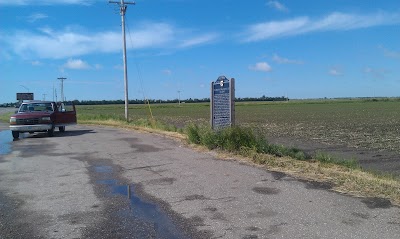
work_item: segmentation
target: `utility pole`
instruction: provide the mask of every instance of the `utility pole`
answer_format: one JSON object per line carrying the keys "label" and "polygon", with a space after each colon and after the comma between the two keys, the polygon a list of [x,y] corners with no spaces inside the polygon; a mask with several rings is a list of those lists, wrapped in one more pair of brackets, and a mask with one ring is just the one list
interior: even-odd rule
{"label": "utility pole", "polygon": [[46,95],[48,94],[42,94],[43,96],[43,101],[47,100],[46,99]]}
{"label": "utility pole", "polygon": [[180,107],[180,92],[182,91],[178,90],[178,104]]}
{"label": "utility pole", "polygon": [[59,79],[61,82],[61,101],[64,101],[64,98],[63,85],[64,80],[68,79],[64,77],[58,77],[60,78],[56,78]]}
{"label": "utility pole", "polygon": [[132,4],[133,6],[136,2],[124,2],[124,0],[119,1],[109,1],[109,3],[111,3],[118,4],[120,8],[120,12],[122,24],[122,28],[123,48],[123,56],[124,72],[124,76],[125,96],[125,117],[126,121],[129,121],[128,107],[129,103],[128,94],[128,84],[127,67],[126,48],[125,26],[125,15],[127,8],[127,4]]}

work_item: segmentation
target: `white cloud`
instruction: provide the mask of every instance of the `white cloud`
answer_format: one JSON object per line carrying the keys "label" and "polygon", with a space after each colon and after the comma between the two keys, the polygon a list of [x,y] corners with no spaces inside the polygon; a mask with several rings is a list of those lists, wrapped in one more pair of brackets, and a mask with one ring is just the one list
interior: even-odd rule
{"label": "white cloud", "polygon": [[279,11],[283,12],[287,12],[290,10],[287,7],[278,1],[268,1],[267,4],[268,6],[273,8]]}
{"label": "white cloud", "polygon": [[[146,23],[138,26],[138,30],[133,32],[132,37],[133,42],[129,40],[127,35],[127,41],[129,41],[132,48],[141,48],[154,47],[158,47],[162,46],[168,42],[172,41],[174,39],[174,35],[176,31],[172,25],[165,23]],[[120,42],[121,37],[119,32],[118,36]]]}
{"label": "white cloud", "polygon": [[206,44],[216,40],[218,37],[218,35],[214,33],[209,33],[211,34],[206,34],[201,36],[193,37],[194,38],[185,39],[181,45],[179,46],[182,48]]}
{"label": "white cloud", "polygon": [[38,5],[90,5],[96,1],[94,0],[0,0],[0,5],[15,5],[19,6]]}
{"label": "white cloud", "polygon": [[33,61],[30,63],[34,66],[39,66],[43,64],[39,61]]}
{"label": "white cloud", "polygon": [[35,13],[27,17],[27,21],[31,23],[33,23],[39,20],[43,19],[48,18],[48,16],[44,14],[40,13]]}
{"label": "white cloud", "polygon": [[256,64],[249,67],[250,70],[257,71],[269,72],[273,69],[272,68],[267,62],[260,62],[256,63]]}
{"label": "white cloud", "polygon": [[373,78],[373,79],[384,80],[388,72],[386,69],[380,69],[368,67],[367,66],[364,70],[364,73],[369,76]]}
{"label": "white cloud", "polygon": [[166,75],[171,75],[172,73],[172,71],[168,69],[164,69],[166,70],[163,70],[163,73]]}
{"label": "white cloud", "polygon": [[395,51],[390,49],[388,49],[382,46],[379,46],[380,49],[384,51],[383,52],[386,57],[400,59],[400,53],[399,51]]}
{"label": "white cloud", "polygon": [[249,26],[245,33],[246,37],[244,40],[250,42],[263,40],[272,38],[276,38],[290,35],[294,35],[302,29],[309,23],[309,18],[304,17],[283,21],[274,21],[256,24]]}
{"label": "white cloud", "polygon": [[243,40],[247,42],[251,42],[265,40],[275,38],[291,36],[315,32],[326,31],[343,31],[377,26],[386,25],[391,25],[400,23],[400,14],[396,13],[379,12],[379,13],[368,15],[344,14],[346,13],[335,12],[322,18],[312,20],[308,17],[300,17],[288,20],[280,21],[272,21],[249,25],[243,34],[244,38]]}
{"label": "white cloud", "polygon": [[338,68],[336,67],[332,67],[334,68],[329,69],[328,73],[333,76],[339,76],[343,75],[342,71]]}
{"label": "white cloud", "polygon": [[293,60],[286,58],[280,56],[276,54],[274,54],[272,60],[280,64],[303,64],[303,61],[297,60]]}
{"label": "white cloud", "polygon": [[124,67],[121,65],[115,65],[114,64],[113,69],[118,70],[124,70]]}
{"label": "white cloud", "polygon": [[63,66],[63,68],[69,69],[80,70],[85,69],[89,69],[91,68],[88,63],[85,62],[80,59],[69,59]]}
{"label": "white cloud", "polygon": [[23,31],[17,32],[13,35],[6,38],[7,42],[15,53],[24,58],[36,57],[41,58],[60,59],[70,57],[78,56],[94,52],[111,52],[121,50],[121,36],[116,32],[104,32],[95,34],[85,33],[80,33],[72,32],[67,30],[58,32],[48,28],[42,29],[42,33],[35,33],[28,31]]}
{"label": "white cloud", "polygon": [[[8,33],[0,40],[1,44],[4,40],[4,45],[12,49],[10,51],[24,58],[42,58],[59,59],[75,57],[93,53],[104,53],[117,52],[121,51],[122,46],[121,41],[121,33],[116,31],[90,32],[80,27],[67,27],[61,30],[56,30],[48,27],[37,29],[38,31],[27,30],[23,31],[16,31],[13,33]],[[136,25],[134,32],[126,35],[127,41],[127,49],[145,49],[154,48],[175,49],[185,47],[200,45],[213,41],[217,38],[217,34],[204,34],[199,37],[194,37],[184,30],[178,29],[170,24],[164,23],[144,23]]]}
{"label": "white cloud", "polygon": [[38,32],[39,30],[40,32],[50,36],[54,34],[57,34],[55,33],[54,33],[53,29],[49,27],[41,27],[43,28],[38,28]]}

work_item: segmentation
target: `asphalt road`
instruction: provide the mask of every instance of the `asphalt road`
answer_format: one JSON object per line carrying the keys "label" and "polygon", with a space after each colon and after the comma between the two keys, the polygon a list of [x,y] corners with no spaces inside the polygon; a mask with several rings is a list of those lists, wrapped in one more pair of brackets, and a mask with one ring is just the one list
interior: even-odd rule
{"label": "asphalt road", "polygon": [[81,126],[69,127],[65,133],[56,132],[54,137],[48,137],[44,134],[26,135],[18,141],[13,141],[6,124],[0,124],[0,140],[2,148],[0,152],[0,238],[347,238],[400,238],[400,208],[392,206],[387,200],[368,198],[355,198],[330,191],[328,185],[300,181],[280,173],[272,172],[234,160],[218,160],[210,153],[197,152],[172,139],[158,135],[104,127]]}

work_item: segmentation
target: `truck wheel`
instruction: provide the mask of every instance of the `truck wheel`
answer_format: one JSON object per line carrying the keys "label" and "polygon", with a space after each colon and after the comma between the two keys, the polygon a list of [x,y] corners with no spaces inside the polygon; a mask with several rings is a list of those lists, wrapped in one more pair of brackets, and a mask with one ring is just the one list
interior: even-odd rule
{"label": "truck wheel", "polygon": [[60,126],[59,129],[60,132],[65,132],[65,126]]}
{"label": "truck wheel", "polygon": [[14,139],[18,139],[19,137],[19,132],[17,131],[12,131],[12,135]]}
{"label": "truck wheel", "polygon": [[49,137],[53,137],[54,135],[54,127],[53,127],[47,131],[47,133]]}

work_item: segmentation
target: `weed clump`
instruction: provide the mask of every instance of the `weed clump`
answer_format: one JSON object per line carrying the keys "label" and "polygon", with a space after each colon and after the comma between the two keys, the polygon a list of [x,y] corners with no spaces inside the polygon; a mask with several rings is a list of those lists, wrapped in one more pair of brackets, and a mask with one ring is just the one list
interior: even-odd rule
{"label": "weed clump", "polygon": [[266,140],[262,137],[258,136],[249,128],[244,128],[235,126],[215,131],[209,127],[205,126],[200,126],[193,124],[191,124],[186,127],[186,133],[187,133],[189,142],[206,146],[209,149],[216,149],[216,148],[229,151],[230,152],[240,152],[242,148],[248,148],[255,149],[259,153],[261,153],[265,147]]}
{"label": "weed clump", "polygon": [[335,164],[343,166],[352,169],[356,169],[361,167],[356,159],[347,159],[349,160],[340,159],[336,157],[326,153],[318,151],[315,155],[314,158],[315,160],[325,164]]}
{"label": "weed clump", "polygon": [[198,126],[194,124],[191,124],[186,127],[186,131],[188,138],[189,142],[196,144],[200,144],[201,142],[200,134],[199,132],[199,128]]}
{"label": "weed clump", "polygon": [[256,154],[266,154],[281,157],[290,157],[297,160],[303,160],[318,161],[325,164],[337,164],[352,169],[360,168],[357,160],[353,159],[348,160],[340,159],[328,154],[318,151],[314,157],[307,155],[302,151],[297,148],[271,144],[260,134],[255,133],[251,128],[237,127],[239,126],[230,127],[214,131],[208,126],[203,125],[199,126],[194,124],[190,124],[186,127],[185,131],[188,136],[188,140],[190,143],[199,144],[205,146],[209,149],[215,149],[228,150],[226,151],[237,153],[244,156],[251,156],[256,163],[266,164],[265,159],[261,160]]}

